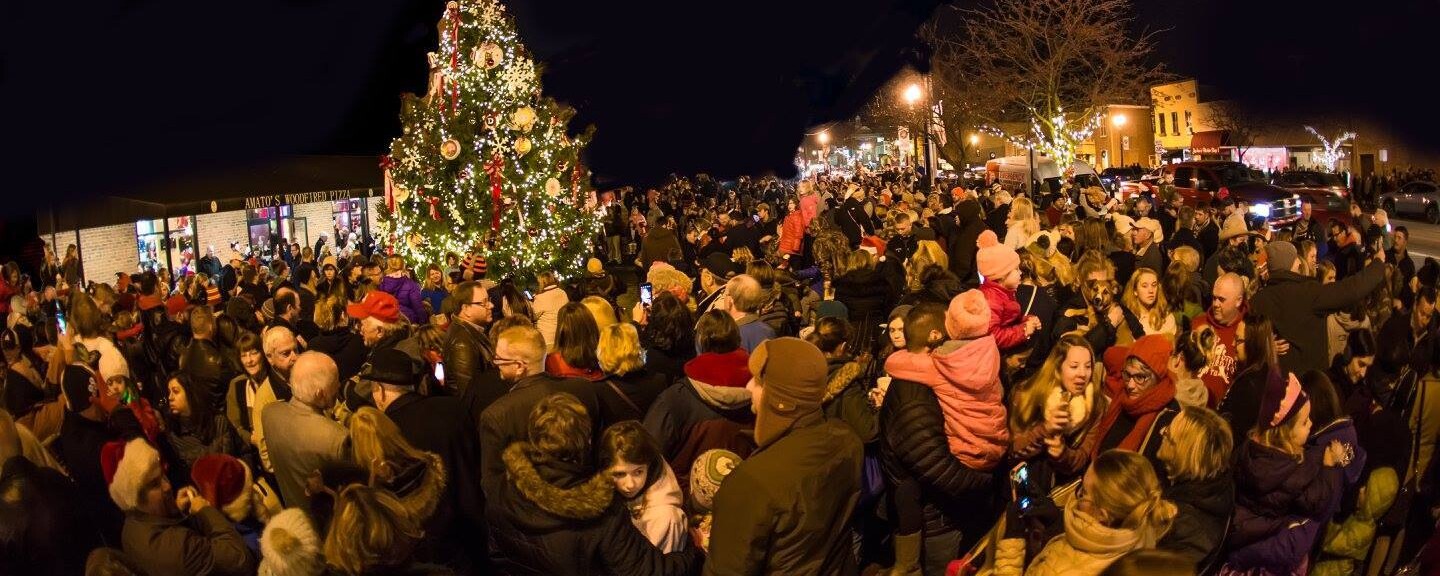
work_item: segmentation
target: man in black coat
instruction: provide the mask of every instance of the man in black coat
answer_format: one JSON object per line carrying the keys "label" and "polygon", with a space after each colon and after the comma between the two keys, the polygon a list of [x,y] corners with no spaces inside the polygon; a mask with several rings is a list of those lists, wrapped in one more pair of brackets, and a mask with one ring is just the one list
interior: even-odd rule
{"label": "man in black coat", "polygon": [[946,250],[949,260],[949,270],[968,287],[976,286],[979,282],[975,259],[978,248],[978,236],[987,229],[978,199],[967,198],[956,205],[952,215],[955,230],[946,240]]}
{"label": "man in black coat", "polygon": [[472,422],[478,421],[480,413],[503,394],[507,388],[499,379],[499,373],[493,362],[494,350],[485,330],[493,318],[494,301],[489,293],[481,287],[480,282],[466,281],[457,286],[452,296],[459,302],[459,309],[447,331],[443,356],[445,360],[445,387],[463,400],[470,414]]}
{"label": "man in black coat", "polygon": [[1288,242],[1278,241],[1267,244],[1265,248],[1269,273],[1268,283],[1259,290],[1251,301],[1253,310],[1271,319],[1278,339],[1287,341],[1290,349],[1279,357],[1281,368],[1286,372],[1301,374],[1311,370],[1325,370],[1329,365],[1326,322],[1329,314],[1350,308],[1367,297],[1384,281],[1386,268],[1383,251],[1367,266],[1350,277],[1335,283],[1323,286],[1312,276],[1300,273],[1303,265],[1293,245]]}
{"label": "man in black coat", "polygon": [[[902,533],[896,538],[911,541],[923,539],[921,564],[926,574],[943,574],[948,562],[964,554],[964,544],[977,541],[996,516],[988,511],[991,494],[992,474],[969,469],[949,454],[943,413],[937,398],[928,385],[896,378],[889,386],[879,414],[881,461],[892,486],[906,486],[919,495],[923,508],[920,534]],[[917,304],[905,317],[906,342],[912,352],[926,352],[934,334],[944,335],[945,308],[937,304]]]}
{"label": "man in black coat", "polygon": [[486,562],[486,526],[484,518],[484,501],[479,484],[477,433],[465,406],[459,398],[448,396],[423,396],[415,391],[423,376],[423,365],[401,350],[390,348],[377,352],[367,371],[361,374],[356,393],[367,397],[396,424],[404,438],[418,449],[438,455],[445,464],[447,480],[443,500],[427,527],[428,548],[434,555],[427,560],[469,572],[486,573],[476,562]]}
{"label": "man in black coat", "polygon": [[230,381],[240,374],[239,368],[227,355],[223,353],[215,342],[215,319],[213,313],[206,307],[201,306],[194,309],[190,315],[190,322],[193,338],[180,360],[180,368],[205,386],[210,394],[208,399],[215,413],[224,413],[226,404],[225,396]]}
{"label": "man in black coat", "polygon": [[545,344],[538,330],[528,326],[509,328],[500,334],[495,349],[494,361],[504,382],[510,385],[509,390],[486,408],[480,417],[481,461],[481,482],[485,495],[496,494],[506,484],[506,472],[502,454],[508,445],[526,438],[529,417],[532,410],[542,399],[556,392],[570,393],[578,398],[592,417],[592,440],[598,440],[601,430],[615,420],[602,412],[595,383],[575,378],[558,378],[549,376],[544,372]]}

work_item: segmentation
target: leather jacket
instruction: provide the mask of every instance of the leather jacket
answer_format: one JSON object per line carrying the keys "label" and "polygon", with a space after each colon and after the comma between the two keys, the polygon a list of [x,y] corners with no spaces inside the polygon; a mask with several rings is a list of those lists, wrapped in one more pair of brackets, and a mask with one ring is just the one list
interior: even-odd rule
{"label": "leather jacket", "polygon": [[225,393],[228,383],[239,373],[216,344],[207,340],[193,339],[180,359],[180,368],[196,379],[202,381],[213,393],[209,400],[216,413],[223,412],[225,404]]}
{"label": "leather jacket", "polygon": [[443,352],[446,376],[445,386],[451,389],[458,395],[464,395],[471,384],[478,381],[481,374],[493,367],[494,349],[487,336],[480,327],[468,322],[456,319],[448,330]]}

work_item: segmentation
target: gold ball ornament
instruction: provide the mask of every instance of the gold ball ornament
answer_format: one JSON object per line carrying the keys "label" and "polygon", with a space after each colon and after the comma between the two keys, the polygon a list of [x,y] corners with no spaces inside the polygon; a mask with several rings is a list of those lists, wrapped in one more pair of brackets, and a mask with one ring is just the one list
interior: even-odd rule
{"label": "gold ball ornament", "polygon": [[412,249],[419,249],[424,246],[425,240],[423,236],[417,232],[413,232],[408,235],[407,239]]}
{"label": "gold ball ornament", "polygon": [[410,197],[411,191],[404,187],[397,184],[392,187],[393,198],[398,203],[403,203]]}
{"label": "gold ball ornament", "polygon": [[554,198],[559,196],[562,191],[562,186],[558,179],[552,177],[548,179],[545,184],[545,191],[548,196]]}
{"label": "gold ball ornament", "polygon": [[485,42],[475,49],[472,55],[474,62],[478,65],[487,70],[492,69],[500,65],[503,61],[504,55],[503,51],[497,44],[490,42]]}
{"label": "gold ball ornament", "polygon": [[458,141],[452,138],[442,142],[440,146],[440,155],[446,160],[453,160],[458,157],[460,150],[460,145]]}
{"label": "gold ball ornament", "polygon": [[527,154],[532,149],[533,145],[529,138],[521,137],[515,141],[514,148],[516,152],[522,155]]}
{"label": "gold ball ornament", "polygon": [[528,106],[523,106],[515,110],[511,117],[512,125],[515,129],[524,132],[530,131],[537,119],[537,115],[534,109]]}

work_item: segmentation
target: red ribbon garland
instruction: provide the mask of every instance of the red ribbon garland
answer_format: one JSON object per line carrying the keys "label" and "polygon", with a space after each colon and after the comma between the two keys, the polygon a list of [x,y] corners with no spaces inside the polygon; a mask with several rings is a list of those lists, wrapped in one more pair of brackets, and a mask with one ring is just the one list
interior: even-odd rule
{"label": "red ribbon garland", "polygon": [[382,170],[384,177],[384,192],[387,209],[393,213],[395,206],[395,202],[393,190],[393,183],[390,170],[394,164],[393,159],[390,155],[381,155],[379,165]]}
{"label": "red ribbon garland", "polygon": [[492,232],[499,232],[501,213],[503,209],[501,190],[501,174],[503,167],[503,156],[497,151],[490,161],[484,166],[490,180],[492,203]]}
{"label": "red ribbon garland", "polygon": [[[458,63],[460,48],[459,44],[458,31],[460,23],[460,15],[458,6],[449,10],[452,21],[451,39],[452,45],[452,55],[451,68],[454,73],[458,68]],[[458,82],[451,80],[451,113],[455,112],[458,108]]]}

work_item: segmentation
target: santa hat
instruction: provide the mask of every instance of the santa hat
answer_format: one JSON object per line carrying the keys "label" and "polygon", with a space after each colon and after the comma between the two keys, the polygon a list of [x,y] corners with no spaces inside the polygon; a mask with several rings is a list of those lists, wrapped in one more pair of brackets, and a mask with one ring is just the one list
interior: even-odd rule
{"label": "santa hat", "polygon": [[976,339],[984,336],[988,333],[991,319],[991,313],[988,302],[980,291],[972,289],[961,293],[952,299],[946,312],[945,319],[945,325],[946,331],[950,338],[960,340]]}
{"label": "santa hat", "polygon": [[226,454],[208,454],[196,460],[191,470],[191,479],[200,495],[224,512],[233,521],[239,522],[249,515],[250,509],[248,498],[252,479],[250,470],[241,460]]}
{"label": "santa hat", "polygon": [[1299,381],[1293,373],[1283,375],[1278,371],[1271,371],[1267,380],[1260,406],[1260,424],[1262,428],[1273,428],[1280,425],[1291,417],[1303,406],[1308,402],[1308,397],[1304,392]]}
{"label": "santa hat", "polygon": [[1019,257],[1015,250],[1007,246],[1000,244],[997,236],[993,231],[985,230],[980,235],[977,241],[978,250],[976,254],[976,259],[978,272],[988,281],[998,281],[1004,278],[1019,266]]}
{"label": "santa hat", "polygon": [[288,508],[275,515],[266,524],[260,540],[261,560],[258,573],[270,576],[313,576],[322,573],[324,568],[321,556],[321,540],[306,514],[300,508]]}
{"label": "santa hat", "polygon": [[869,251],[873,256],[880,257],[885,255],[886,245],[884,240],[877,236],[863,236],[861,239],[859,249]]}
{"label": "santa hat", "polygon": [[141,490],[155,471],[160,470],[160,454],[142,438],[136,438],[126,443],[119,441],[112,441],[103,446],[100,454],[102,470],[111,498],[122,511],[129,511],[138,508]]}

